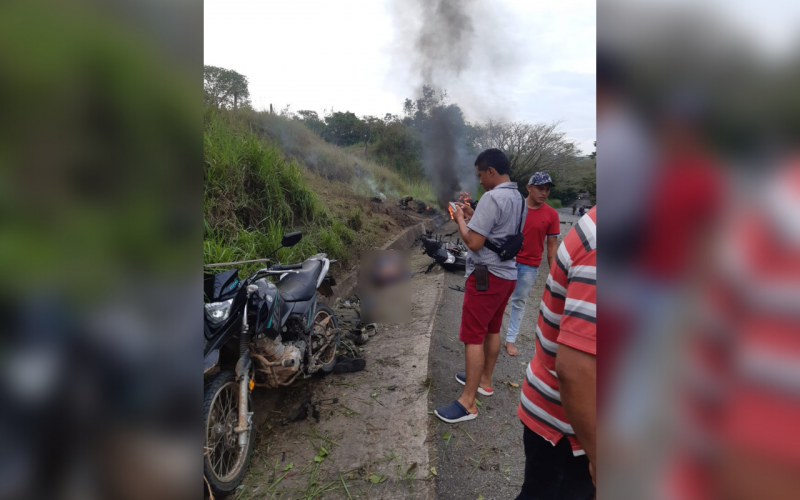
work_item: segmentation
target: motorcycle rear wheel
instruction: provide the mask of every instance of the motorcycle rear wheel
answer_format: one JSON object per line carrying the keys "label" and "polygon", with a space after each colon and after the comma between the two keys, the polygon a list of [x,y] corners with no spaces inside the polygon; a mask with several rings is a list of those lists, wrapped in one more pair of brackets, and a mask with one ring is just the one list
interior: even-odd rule
{"label": "motorcycle rear wheel", "polygon": [[[231,371],[222,371],[207,381],[205,385],[204,398],[205,447],[204,460],[204,475],[212,492],[215,497],[223,497],[234,491],[241,483],[247,470],[254,446],[254,429],[250,429],[246,446],[242,449],[238,443],[239,435],[232,430],[238,425],[239,384],[235,379],[235,374]],[[248,402],[248,408],[252,403]]]}
{"label": "motorcycle rear wheel", "polygon": [[[326,305],[319,303],[316,308],[311,328],[313,336],[323,336],[328,339],[332,335],[336,336],[335,340],[332,345],[328,346],[327,350],[319,360],[321,365],[320,370],[325,373],[330,373],[336,364],[336,351],[340,343],[340,337],[338,329],[338,320],[332,310]],[[326,319],[330,316],[330,320]]]}

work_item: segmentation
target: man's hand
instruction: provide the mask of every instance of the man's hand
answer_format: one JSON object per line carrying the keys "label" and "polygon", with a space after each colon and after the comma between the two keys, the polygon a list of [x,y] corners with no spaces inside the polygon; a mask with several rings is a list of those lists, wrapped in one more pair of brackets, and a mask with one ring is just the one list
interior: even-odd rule
{"label": "man's hand", "polygon": [[454,219],[458,222],[462,220],[466,221],[465,216],[465,215],[462,209],[456,203],[456,207],[457,207],[454,211],[453,215]]}
{"label": "man's hand", "polygon": [[[459,202],[454,202],[455,204],[460,210],[456,210],[463,212],[464,220],[468,222],[472,217],[474,213],[474,209],[470,206],[466,204]],[[455,213],[454,216],[455,218]]]}

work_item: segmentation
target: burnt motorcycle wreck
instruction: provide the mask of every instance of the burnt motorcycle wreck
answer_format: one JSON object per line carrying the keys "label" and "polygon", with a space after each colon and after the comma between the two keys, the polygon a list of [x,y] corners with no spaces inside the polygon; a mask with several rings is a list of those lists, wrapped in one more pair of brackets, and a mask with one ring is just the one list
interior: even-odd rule
{"label": "burnt motorcycle wreck", "polygon": [[[332,310],[318,301],[318,293],[330,296],[335,280],[327,274],[332,261],[323,253],[309,257],[302,264],[283,265],[268,265],[240,282],[237,269],[204,276],[204,408],[205,442],[204,476],[212,493],[219,496],[227,495],[238,487],[244,477],[253,449],[254,436],[251,391],[257,386],[272,388],[288,385],[301,378],[310,378],[314,373],[330,373],[336,364],[336,351],[340,341],[338,322]],[[302,232],[284,235],[279,248],[294,246],[302,239]]]}
{"label": "burnt motorcycle wreck", "polygon": [[[449,241],[449,237],[455,234],[455,232],[447,235],[442,235],[434,236],[432,230],[428,230],[424,235],[420,236],[420,242],[425,253],[435,260],[433,261],[425,272],[427,275],[437,263],[447,271],[466,271],[467,248],[459,238],[457,240],[455,244]],[[448,241],[444,240],[448,237]]]}

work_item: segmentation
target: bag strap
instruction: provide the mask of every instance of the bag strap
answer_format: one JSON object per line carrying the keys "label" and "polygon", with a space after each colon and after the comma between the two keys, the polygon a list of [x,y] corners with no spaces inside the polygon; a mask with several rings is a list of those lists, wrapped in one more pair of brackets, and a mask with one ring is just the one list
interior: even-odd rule
{"label": "bag strap", "polygon": [[[523,201],[517,232],[515,236],[521,234],[521,227],[524,215],[524,212],[527,205],[525,197],[520,194],[522,197],[522,203]],[[494,244],[487,238],[485,241],[484,246],[495,253],[500,254],[502,250],[498,246]]]}

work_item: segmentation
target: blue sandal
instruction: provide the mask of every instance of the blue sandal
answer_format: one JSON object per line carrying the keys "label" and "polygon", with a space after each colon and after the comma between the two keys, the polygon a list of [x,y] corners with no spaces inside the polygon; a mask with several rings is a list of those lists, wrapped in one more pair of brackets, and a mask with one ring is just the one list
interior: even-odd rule
{"label": "blue sandal", "polygon": [[477,416],[477,410],[474,414],[468,412],[464,406],[457,400],[449,405],[438,408],[433,411],[435,415],[446,423],[457,423],[475,419]]}

